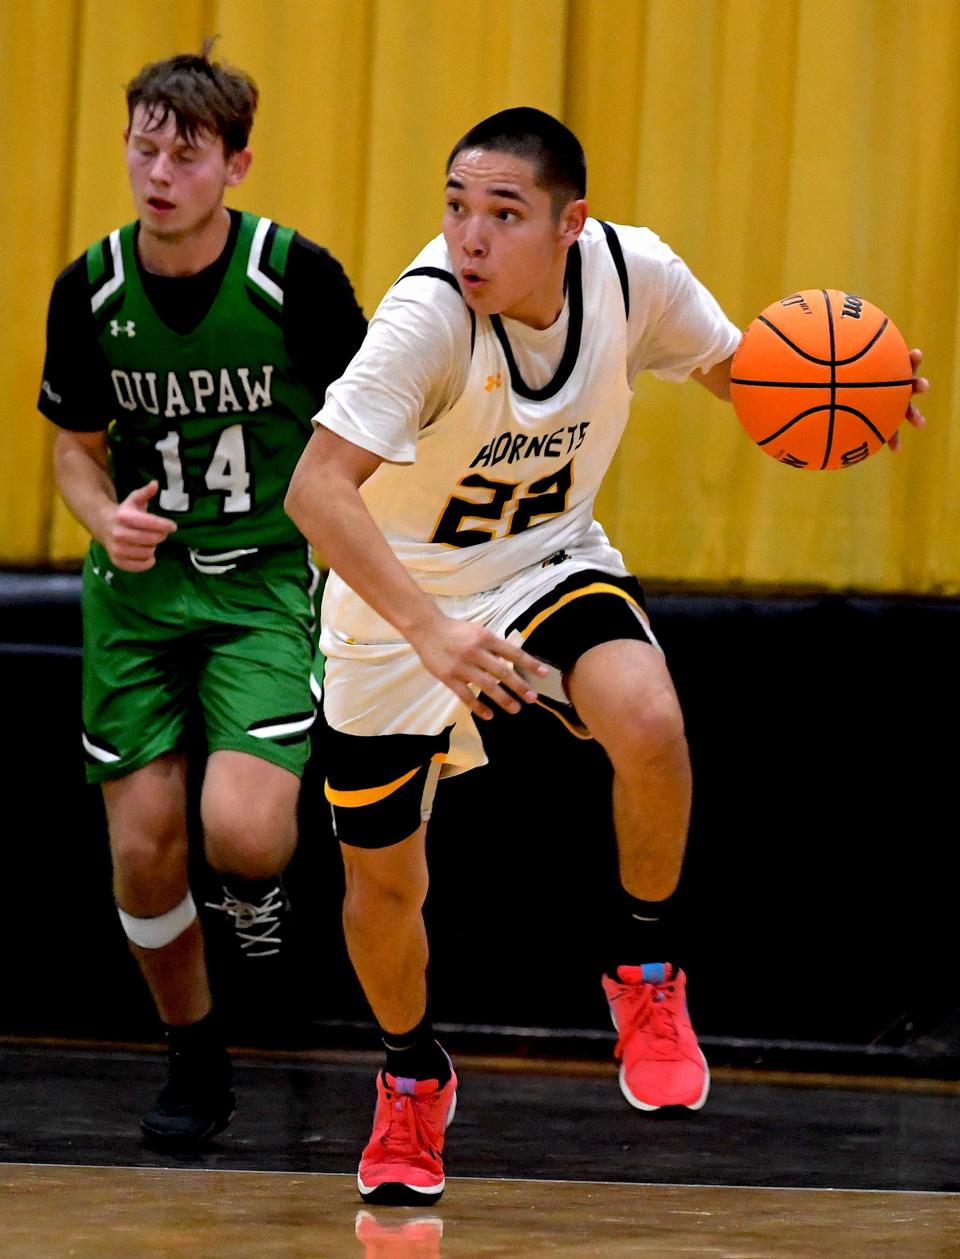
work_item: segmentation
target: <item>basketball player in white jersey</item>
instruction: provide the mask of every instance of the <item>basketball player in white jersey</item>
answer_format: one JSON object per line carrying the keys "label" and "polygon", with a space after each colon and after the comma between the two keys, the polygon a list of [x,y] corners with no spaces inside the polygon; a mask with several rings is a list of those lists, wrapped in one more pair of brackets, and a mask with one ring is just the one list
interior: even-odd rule
{"label": "basketball player in white jersey", "polygon": [[639,1110],[704,1105],[710,1077],[690,1022],[668,918],[686,843],[692,785],[683,721],[670,675],[644,611],[642,591],[593,517],[593,502],[628,420],[632,381],[643,369],[677,382],[693,377],[721,399],[729,398],[730,361],[741,334],[680,259],[648,229],[607,225],[587,216],[584,152],[568,128],[540,110],[507,109],[477,125],[455,147],[448,163],[443,233],[429,244],[384,298],[352,363],[330,390],[288,491],[287,511],[333,570],[323,600],[327,791],[346,867],[345,929],[348,951],[387,1048],[372,1136],[360,1159],[359,1190],[365,1201],[426,1204],[443,1193],[443,1135],[455,1108],[456,1075],[428,1022],[425,972],[428,950],[421,910],[428,886],[424,836],[438,778],[485,762],[477,722],[533,702],[546,705],[571,729],[599,741],[613,765],[614,816],[623,891],[622,932],[603,984],[617,1030],[622,1093]]}

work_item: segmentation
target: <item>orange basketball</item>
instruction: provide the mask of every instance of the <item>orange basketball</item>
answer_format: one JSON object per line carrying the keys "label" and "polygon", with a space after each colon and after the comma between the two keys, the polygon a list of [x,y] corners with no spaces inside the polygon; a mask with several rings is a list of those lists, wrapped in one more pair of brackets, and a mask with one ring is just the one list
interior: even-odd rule
{"label": "orange basketball", "polygon": [[898,329],[880,309],[856,295],[832,289],[802,290],[768,306],[748,327],[733,359],[731,373],[732,402],[743,427],[760,448],[777,460],[794,467],[815,470],[844,468],[865,460],[887,443],[905,417],[912,393],[913,370],[907,345]]}

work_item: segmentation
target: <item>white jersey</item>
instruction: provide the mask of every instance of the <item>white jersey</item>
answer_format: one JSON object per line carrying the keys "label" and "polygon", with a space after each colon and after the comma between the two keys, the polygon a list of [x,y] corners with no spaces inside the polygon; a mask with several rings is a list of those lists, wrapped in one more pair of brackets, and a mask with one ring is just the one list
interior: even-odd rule
{"label": "white jersey", "polygon": [[[573,548],[603,558],[602,568],[626,571],[593,514],[594,501],[629,418],[632,379],[644,368],[670,379],[684,380],[694,368],[708,369],[734,351],[740,335],[686,265],[648,229],[605,225],[591,218],[568,256],[564,312],[552,327],[542,331],[500,316],[474,315],[463,302],[442,235],[429,243],[381,302],[362,346],[343,376],[331,386],[316,422],[385,459],[361,489],[364,501],[401,562],[426,593],[457,598],[493,589],[524,570]],[[388,638],[397,636],[332,573],[324,598],[325,649],[334,650],[363,626],[368,643],[374,619]]]}

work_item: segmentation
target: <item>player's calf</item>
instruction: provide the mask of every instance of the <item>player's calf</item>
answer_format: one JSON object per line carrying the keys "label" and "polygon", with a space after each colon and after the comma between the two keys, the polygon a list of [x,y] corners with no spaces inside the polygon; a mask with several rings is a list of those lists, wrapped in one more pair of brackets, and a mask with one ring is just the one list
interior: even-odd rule
{"label": "player's calf", "polygon": [[[191,1148],[203,1144],[227,1126],[235,1110],[235,1096],[231,1087],[232,1067],[212,1012],[197,1021],[181,1025],[164,1025],[168,1056],[168,1078],[151,1111],[143,1118],[141,1125],[145,1138],[153,1144],[175,1148]],[[117,907],[124,931],[131,943],[149,954],[172,946],[196,922],[197,910],[190,892],[180,902],[165,914],[147,918],[137,917]]]}

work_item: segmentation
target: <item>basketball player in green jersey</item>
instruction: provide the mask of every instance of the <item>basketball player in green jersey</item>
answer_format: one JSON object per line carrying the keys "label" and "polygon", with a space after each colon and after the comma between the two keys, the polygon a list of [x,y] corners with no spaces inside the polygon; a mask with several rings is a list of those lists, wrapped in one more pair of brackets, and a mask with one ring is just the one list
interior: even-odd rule
{"label": "basketball player in green jersey", "polygon": [[138,219],[93,245],[58,277],[51,297],[40,411],[57,425],[54,470],[63,499],[93,536],[83,575],[84,666],[83,733],[89,781],[101,784],[106,807],[119,917],[166,1030],[170,1077],[142,1128],[153,1143],[196,1146],[224,1128],[234,1112],[230,1062],[214,1018],[200,922],[188,882],[186,726],[189,711],[202,712],[208,751],[200,804],[207,861],[225,876],[223,903],[247,956],[276,953],[285,903],[279,878],[296,844],[296,809],[315,708],[311,685],[316,574],[305,542],[283,511],[283,496],[329,382],[340,374],[362,340],[366,323],[342,268],[326,251],[268,219],[226,209],[223,194],[243,180],[252,161],[248,143],[258,92],[248,75],[210,60],[208,44],[199,56],[181,55],[146,66],[127,88],[126,161]]}

